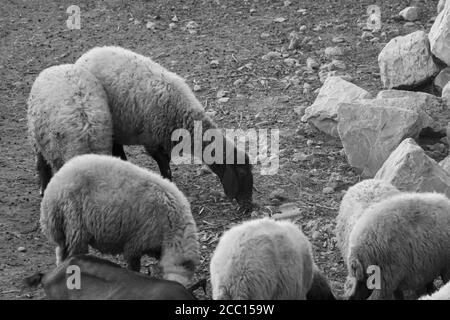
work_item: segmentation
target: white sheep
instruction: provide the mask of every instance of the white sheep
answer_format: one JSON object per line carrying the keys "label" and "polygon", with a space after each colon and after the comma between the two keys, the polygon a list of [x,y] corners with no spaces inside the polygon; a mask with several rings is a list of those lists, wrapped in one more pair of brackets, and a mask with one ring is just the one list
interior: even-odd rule
{"label": "white sheep", "polygon": [[399,193],[400,191],[388,182],[376,179],[366,179],[349,188],[342,199],[340,206],[338,215],[336,219],[336,225],[335,232],[337,241],[337,245],[345,262],[346,262],[348,251],[349,236],[357,220],[362,216],[364,212],[370,205],[383,199]]}
{"label": "white sheep", "polygon": [[439,289],[438,291],[430,295],[424,296],[421,297],[420,300],[450,300],[450,282],[446,282],[448,283],[446,284]]}
{"label": "white sheep", "polygon": [[211,259],[210,268],[212,291],[213,299],[220,300],[253,299],[275,300],[286,299],[305,299],[313,280],[313,271],[314,265],[311,245],[306,237],[296,225],[287,221],[276,221],[269,219],[258,219],[245,222],[228,230],[223,234]]}
{"label": "white sheep", "polygon": [[[76,61],[76,65],[83,66],[99,79],[106,91],[113,120],[115,145],[143,145],[147,151],[156,160],[162,176],[171,180],[172,176],[169,163],[171,159],[171,151],[178,141],[172,141],[172,133],[177,129],[186,129],[191,135],[193,143],[195,122],[201,123],[202,127],[201,137],[207,129],[217,129],[216,124],[206,115],[202,106],[184,80],[176,74],[169,71],[149,58],[126,49],[119,47],[106,46],[93,48],[83,55]],[[226,194],[229,198],[237,200],[243,210],[248,211],[252,208],[252,195],[253,183],[252,168],[247,155],[243,150],[238,150],[233,142],[222,135],[224,151],[223,163],[206,163],[220,179]],[[226,152],[234,154],[234,162],[226,163]],[[241,154],[245,160],[244,164],[237,163],[237,154]],[[202,149],[210,143],[200,142]]]}
{"label": "white sheep", "polygon": [[54,176],[49,183],[41,204],[41,229],[48,239],[57,245],[56,250],[57,266],[69,256],[88,253],[88,245],[104,253],[117,254],[122,252],[130,270],[140,271],[140,257],[145,254],[161,259],[160,263],[165,279],[177,281],[184,285],[190,280],[200,259],[196,225],[191,213],[190,204],[182,193],[174,184],[159,175],[117,158],[100,155],[82,155],[69,160]]}
{"label": "white sheep", "polygon": [[42,71],[33,83],[28,101],[28,132],[36,157],[36,161],[41,187],[42,195],[53,174],[61,168],[64,163],[74,156],[88,153],[111,154],[113,135],[112,121],[107,101],[107,97],[100,82],[90,73],[82,67],[68,64],[49,67]]}
{"label": "white sheep", "polygon": [[[444,195],[436,193],[400,193],[379,202],[368,208],[364,214],[356,223],[350,235],[347,265],[349,270],[346,287],[347,295],[352,299],[380,299],[403,298],[403,291],[412,290],[421,295],[426,287],[437,277],[441,275],[445,284],[450,278],[450,200]],[[367,280],[372,281],[368,287]]]}

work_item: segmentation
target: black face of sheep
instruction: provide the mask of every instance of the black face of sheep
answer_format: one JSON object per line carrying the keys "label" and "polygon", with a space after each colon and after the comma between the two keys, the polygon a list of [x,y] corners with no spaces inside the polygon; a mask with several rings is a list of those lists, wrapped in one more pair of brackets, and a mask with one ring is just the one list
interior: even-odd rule
{"label": "black face of sheep", "polygon": [[352,279],[348,279],[346,283],[345,284],[345,295],[347,296],[348,300],[365,300],[369,298],[372,293],[372,290],[368,289],[367,284],[365,279],[363,280],[357,280],[353,278]]}
{"label": "black face of sheep", "polygon": [[230,199],[236,199],[240,207],[240,211],[247,213],[251,211],[253,207],[252,199],[253,189],[253,181],[252,168],[251,164],[247,163],[245,164],[240,164],[212,165],[211,168],[219,177],[223,186],[226,196]]}
{"label": "black face of sheep", "polygon": [[308,299],[306,300],[336,300],[335,296],[333,294],[330,286],[328,281],[322,273],[318,271],[314,272],[313,282],[310,289],[307,294],[306,298]]}

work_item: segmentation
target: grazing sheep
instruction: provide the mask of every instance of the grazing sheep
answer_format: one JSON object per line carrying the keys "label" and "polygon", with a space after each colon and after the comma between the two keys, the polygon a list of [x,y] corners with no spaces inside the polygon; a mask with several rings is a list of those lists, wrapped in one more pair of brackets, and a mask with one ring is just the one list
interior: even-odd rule
{"label": "grazing sheep", "polygon": [[[114,127],[114,139],[117,146],[128,145],[143,145],[147,151],[156,160],[162,176],[171,180],[172,176],[169,163],[171,159],[171,151],[178,142],[172,140],[172,135],[175,130],[184,128],[189,132],[193,141],[195,122],[201,123],[202,127],[201,138],[207,129],[217,129],[216,124],[206,115],[202,106],[189,87],[182,78],[166,69],[149,58],[123,48],[107,46],[94,48],[84,54],[77,60],[76,64],[84,67],[100,80],[107,94]],[[234,153],[234,160],[239,153],[245,159],[245,163],[239,165],[235,159],[232,163],[223,164],[217,163],[207,163],[211,169],[220,179],[227,196],[232,199],[236,199],[242,209],[246,211],[250,210],[252,206],[252,198],[253,178],[249,158],[243,150],[238,150],[233,142],[222,135],[224,151],[224,163],[226,154]],[[202,150],[210,143],[202,142]]]}
{"label": "grazing sheep", "polygon": [[312,284],[306,296],[306,300],[336,300],[331,288],[328,280],[319,269],[316,265],[314,265],[313,274],[313,279]]}
{"label": "grazing sheep", "polygon": [[269,219],[259,219],[245,222],[226,231],[221,238],[211,260],[210,269],[213,299],[220,300],[262,299],[267,300],[296,299],[305,299],[313,280],[313,262],[311,245],[306,237],[296,225],[287,221],[276,221]]}
{"label": "grazing sheep", "polygon": [[[127,270],[112,262],[89,255],[79,255],[69,258],[53,270],[45,274],[39,273],[24,279],[24,284],[28,287],[36,287],[42,283],[47,299],[54,300],[196,300],[190,291],[177,282],[149,277],[140,273]],[[75,266],[79,268],[80,276],[79,289],[69,289],[67,283],[73,283],[70,278],[73,274],[74,270],[67,269],[71,266]]]}
{"label": "grazing sheep", "polygon": [[112,121],[107,101],[107,97],[100,82],[90,73],[82,67],[68,64],[49,67],[41,72],[33,84],[28,101],[28,132],[36,157],[37,170],[39,175],[42,195],[53,174],[61,168],[64,163],[74,156],[87,153],[112,154],[112,138],[113,132]]}
{"label": "grazing sheep", "polygon": [[420,300],[450,300],[450,282],[448,282],[436,292],[430,295],[424,296],[421,297]]}
{"label": "grazing sheep", "polygon": [[337,240],[337,245],[345,262],[346,262],[348,251],[349,236],[357,220],[362,216],[364,212],[370,205],[383,199],[399,193],[400,191],[393,186],[388,182],[376,179],[368,179],[360,182],[349,188],[345,194],[341,202],[338,215],[336,219],[336,225],[335,232]]}
{"label": "grazing sheep", "polygon": [[[403,291],[412,290],[421,295],[424,288],[441,274],[445,284],[450,278],[450,200],[442,194],[434,193],[400,193],[377,203],[367,209],[363,216],[356,223],[350,235],[348,261],[347,295],[352,299],[380,299],[403,298]],[[371,275],[371,280],[381,277],[375,289],[368,288],[367,283],[369,266],[377,266],[380,270],[379,274]]]}
{"label": "grazing sheep", "polygon": [[200,259],[196,225],[191,213],[190,205],[185,197],[174,184],[159,175],[114,157],[98,155],[82,155],[71,159],[57,172],[50,182],[44,195],[41,206],[41,227],[44,234],[57,245],[56,251],[57,265],[69,256],[88,253],[88,244],[104,253],[118,254],[122,252],[130,270],[140,271],[140,257],[145,254],[159,258],[165,279],[174,280],[186,285],[191,278]]}

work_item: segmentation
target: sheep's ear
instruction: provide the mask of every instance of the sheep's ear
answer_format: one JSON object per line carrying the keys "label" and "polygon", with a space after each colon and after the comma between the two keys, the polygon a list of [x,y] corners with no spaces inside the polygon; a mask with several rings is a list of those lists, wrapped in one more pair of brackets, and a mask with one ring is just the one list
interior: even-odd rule
{"label": "sheep's ear", "polygon": [[226,166],[222,182],[226,196],[231,199],[235,198],[238,192],[238,180],[236,175],[232,167],[230,166]]}

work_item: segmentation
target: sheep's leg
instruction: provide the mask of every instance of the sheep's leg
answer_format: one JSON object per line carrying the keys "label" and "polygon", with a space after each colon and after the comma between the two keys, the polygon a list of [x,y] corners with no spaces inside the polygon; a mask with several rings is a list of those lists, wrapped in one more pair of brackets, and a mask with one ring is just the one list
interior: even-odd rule
{"label": "sheep's leg", "polygon": [[123,160],[126,161],[127,161],[127,158],[123,148],[123,145],[119,144],[120,143],[113,142],[113,145],[112,154],[114,157],[118,157]]}
{"label": "sheep's leg", "polygon": [[146,149],[147,151],[157,163],[161,174],[163,177],[172,181],[172,175],[170,167],[170,155],[169,155],[161,148],[160,147],[157,151]]}
{"label": "sheep's leg", "polygon": [[59,266],[67,257],[67,253],[65,249],[61,246],[57,246],[55,249],[56,261],[56,265]]}
{"label": "sheep's leg", "polygon": [[40,187],[40,195],[43,196],[45,190],[52,176],[52,172],[51,168],[46,161],[40,152],[38,152],[36,156],[36,164],[39,177]]}

